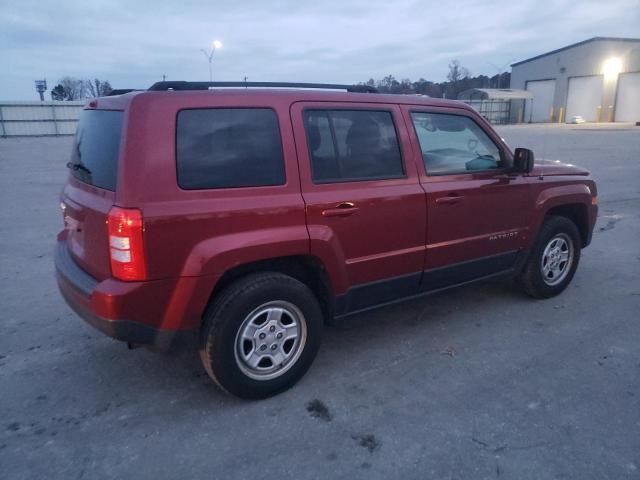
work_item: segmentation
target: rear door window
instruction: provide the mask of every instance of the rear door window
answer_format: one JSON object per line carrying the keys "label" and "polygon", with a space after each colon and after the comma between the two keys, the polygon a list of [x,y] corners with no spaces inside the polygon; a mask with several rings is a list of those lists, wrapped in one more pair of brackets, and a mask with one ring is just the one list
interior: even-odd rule
{"label": "rear door window", "polygon": [[273,110],[265,108],[218,108],[183,110],[179,112],[177,122],[177,173],[179,186],[184,189],[206,189],[281,185],[285,183],[285,173],[281,138],[276,115]]}
{"label": "rear door window", "polygon": [[314,109],[304,111],[304,119],[311,160],[313,182],[320,183],[396,178],[403,177],[404,173],[400,148],[391,112],[366,110],[324,110]]}
{"label": "rear door window", "polygon": [[115,191],[116,185],[118,157],[122,132],[122,125],[123,111],[93,110],[84,110],[80,116],[70,161],[68,165],[73,176],[85,183],[108,190]]}

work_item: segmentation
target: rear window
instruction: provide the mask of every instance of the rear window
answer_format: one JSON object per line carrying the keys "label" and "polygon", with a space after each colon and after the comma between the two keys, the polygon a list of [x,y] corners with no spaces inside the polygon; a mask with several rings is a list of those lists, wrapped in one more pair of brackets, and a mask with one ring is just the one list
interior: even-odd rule
{"label": "rear window", "polygon": [[177,125],[177,173],[179,186],[184,189],[206,189],[281,185],[285,183],[285,174],[281,139],[276,115],[273,110],[264,108],[236,108],[230,109],[221,108],[217,109],[203,109],[183,110],[178,114]]}
{"label": "rear window", "polygon": [[120,144],[122,125],[123,111],[84,110],[81,114],[77,129],[69,167],[73,176],[85,183],[105,189],[115,191],[116,185],[118,155]]}
{"label": "rear window", "polygon": [[404,176],[401,153],[391,113],[387,111],[353,110],[306,110],[304,116],[311,161],[313,179],[315,183],[320,183],[399,178]]}

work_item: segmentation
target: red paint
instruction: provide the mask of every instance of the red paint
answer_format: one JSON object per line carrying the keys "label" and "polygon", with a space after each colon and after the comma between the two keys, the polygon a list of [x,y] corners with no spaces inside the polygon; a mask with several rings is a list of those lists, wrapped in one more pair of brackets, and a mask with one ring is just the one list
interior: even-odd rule
{"label": "red paint", "polygon": [[[120,150],[116,193],[89,186],[71,177],[62,193],[67,228],[58,238],[66,242],[73,260],[99,283],[90,296],[83,295],[63,277],[58,281],[68,300],[97,316],[112,320],[129,320],[168,330],[197,328],[216,283],[230,268],[261,260],[289,256],[311,256],[318,260],[328,275],[332,294],[339,295],[356,285],[400,276],[530,246],[546,212],[552,207],[574,202],[587,207],[590,230],[594,225],[597,207],[591,204],[596,188],[588,173],[572,167],[555,164],[538,167],[529,175],[498,172],[428,176],[410,117],[411,110],[463,114],[473,118],[499,146],[505,159],[513,158],[510,150],[482,117],[462,103],[422,97],[297,90],[239,90],[140,92],[99,99],[99,109],[124,110],[124,130]],[[281,186],[208,190],[181,190],[176,181],[175,138],[177,112],[183,108],[266,107],[275,110],[281,132],[287,184]],[[399,139],[406,175],[401,179],[313,184],[302,114],[306,107],[375,109],[391,111]],[[131,230],[134,257],[142,259],[127,273],[110,259],[109,237],[115,217],[108,212],[140,212],[141,228]]]}

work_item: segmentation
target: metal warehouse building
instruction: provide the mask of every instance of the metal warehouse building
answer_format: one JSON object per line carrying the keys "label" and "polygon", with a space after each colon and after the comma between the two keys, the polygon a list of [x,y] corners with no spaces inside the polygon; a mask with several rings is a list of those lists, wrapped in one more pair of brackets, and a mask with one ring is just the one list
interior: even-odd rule
{"label": "metal warehouse building", "polygon": [[575,116],[581,116],[585,121],[600,122],[616,121],[627,122],[640,121],[640,39],[601,37],[596,37],[512,64],[511,89],[522,89],[530,91],[534,98],[526,101],[522,121],[529,122],[556,122],[569,121]]}

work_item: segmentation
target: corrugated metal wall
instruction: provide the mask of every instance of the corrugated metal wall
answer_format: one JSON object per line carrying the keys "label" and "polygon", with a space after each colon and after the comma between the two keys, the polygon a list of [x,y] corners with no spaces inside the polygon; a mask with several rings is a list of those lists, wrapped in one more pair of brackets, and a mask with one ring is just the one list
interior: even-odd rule
{"label": "corrugated metal wall", "polygon": [[0,102],[0,136],[4,137],[17,136],[70,135],[74,134],[79,116],[86,101],[50,101],[48,102]]}

